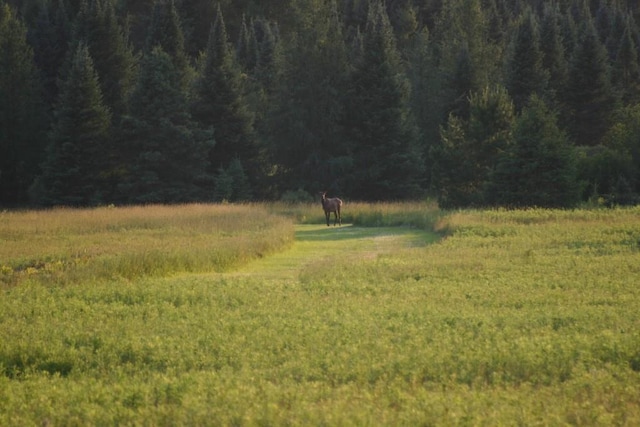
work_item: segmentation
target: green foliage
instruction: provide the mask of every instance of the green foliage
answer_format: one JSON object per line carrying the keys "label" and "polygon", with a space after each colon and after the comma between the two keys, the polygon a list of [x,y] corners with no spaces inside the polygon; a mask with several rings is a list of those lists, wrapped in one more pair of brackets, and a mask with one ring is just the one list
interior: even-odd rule
{"label": "green foliage", "polygon": [[349,140],[353,153],[354,169],[351,178],[349,194],[356,198],[366,200],[399,200],[414,197],[420,194],[420,181],[423,171],[422,153],[418,146],[418,131],[409,108],[410,84],[402,72],[400,58],[387,14],[381,2],[375,2],[370,5],[364,37],[363,53],[353,73],[345,123]]}
{"label": "green foliage", "polygon": [[194,120],[204,129],[214,129],[216,142],[208,154],[211,171],[229,167],[234,159],[239,159],[256,171],[259,167],[257,143],[253,126],[253,117],[243,96],[242,78],[234,54],[229,44],[222,13],[219,8],[215,22],[211,29],[206,50],[202,59],[203,65],[196,83],[191,109]]}
{"label": "green foliage", "polygon": [[301,187],[313,192],[332,187],[344,192],[349,180],[346,176],[350,171],[350,148],[346,142],[344,132],[345,96],[349,83],[349,66],[346,48],[335,2],[310,2],[305,6],[299,5],[294,10],[299,19],[300,30],[293,36],[281,43],[283,50],[276,64],[278,73],[265,124],[272,162],[278,169],[278,184],[281,190]]}
{"label": "green foliage", "polygon": [[[78,44],[87,45],[106,107],[111,111],[111,125],[101,155],[100,184],[95,184],[96,197],[87,202],[70,193],[74,203],[127,202],[132,171],[131,140],[134,132],[142,145],[153,146],[153,132],[144,131],[132,119],[143,114],[133,110],[153,104],[159,122],[170,122],[183,134],[176,139],[211,140],[214,131],[217,145],[206,144],[208,153],[203,174],[199,147],[191,165],[183,156],[179,168],[196,170],[198,191],[187,191],[186,200],[212,200],[216,188],[213,176],[239,158],[254,197],[277,198],[297,187],[313,193],[325,188],[343,197],[374,200],[422,197],[428,190],[439,194],[445,206],[483,205],[479,184],[496,164],[488,161],[482,137],[473,134],[503,127],[500,116],[480,118],[485,131],[472,125],[471,97],[489,87],[506,87],[518,113],[534,93],[559,115],[558,126],[582,152],[603,144],[610,153],[593,164],[624,161],[625,171],[616,182],[633,200],[637,195],[637,158],[608,140],[622,124],[616,110],[637,104],[640,91],[638,53],[640,7],[632,1],[562,1],[510,2],[503,0],[395,0],[215,1],[207,0],[4,0],[0,45],[4,50],[1,62],[0,135],[1,144],[0,204],[26,204],[26,188],[32,185],[36,202],[45,192],[43,181],[34,182],[54,133],[48,135],[63,83],[67,81]],[[155,93],[132,93],[145,73],[145,62],[156,48],[167,54],[179,78],[176,88],[193,118],[176,124],[175,103],[159,108]],[[464,121],[464,138],[477,141],[445,159],[439,139],[451,115]],[[591,189],[585,194],[609,198],[608,185],[597,185],[599,169],[588,164],[598,156],[585,155],[581,178]],[[456,190],[449,185],[447,202],[436,180],[458,173]],[[153,196],[136,200],[176,200],[178,191],[170,190],[173,195]],[[137,180],[156,186],[155,172]],[[78,176],[77,181],[90,182],[91,176]]]}
{"label": "green foliage", "polygon": [[168,54],[177,70],[181,75],[182,90],[186,91],[192,77],[184,44],[185,42],[184,35],[179,13],[176,7],[175,0],[155,0],[153,4],[153,9],[151,14],[150,25],[147,31],[144,53],[149,54],[158,47]]}
{"label": "green foliage", "polygon": [[27,202],[27,191],[38,171],[38,166],[41,160],[45,139],[45,107],[41,99],[40,86],[32,48],[27,43],[27,28],[8,5],[0,3],[0,71],[0,134],[0,206],[4,205],[23,204]]}
{"label": "green foliage", "polygon": [[219,168],[218,172],[215,177],[214,201],[239,202],[245,202],[251,200],[252,196],[251,189],[248,180],[241,162],[239,159],[233,159],[227,169]]}
{"label": "green foliage", "polygon": [[529,103],[515,121],[513,129],[513,144],[504,151],[498,154],[498,162],[486,189],[485,200],[491,204],[513,207],[574,207],[578,202],[580,195],[577,179],[576,156],[565,134],[558,128],[555,115],[548,109],[542,100],[534,95],[530,99]]}
{"label": "green foliage", "polygon": [[640,159],[640,107],[636,105],[623,108],[615,113],[615,124],[607,133],[603,139],[603,146],[596,147],[591,150],[585,150],[580,162],[581,176],[587,184],[588,196],[604,197],[609,204],[637,204],[640,191],[640,168],[638,167]]}
{"label": "green foliage", "polygon": [[187,99],[181,88],[183,74],[176,67],[168,54],[157,46],[144,57],[138,82],[131,99],[131,115],[124,118],[122,134],[123,144],[123,159],[128,162],[120,187],[123,201],[138,203],[170,203],[200,200],[206,198],[210,188],[211,180],[207,174],[208,162],[207,154],[213,143],[211,131],[203,131],[194,126],[188,111]]}
{"label": "green foliage", "polygon": [[86,44],[80,43],[75,51],[68,76],[62,87],[58,104],[54,113],[54,120],[50,136],[50,143],[39,180],[34,189],[38,203],[45,205],[68,205],[73,206],[92,205],[102,202],[103,174],[109,167],[106,161],[105,145],[108,141],[111,117],[109,110],[104,104],[98,78]]}
{"label": "green foliage", "polygon": [[133,51],[128,41],[128,36],[119,23],[112,0],[92,0],[89,2],[83,1],[78,15],[75,21],[73,37],[76,43],[82,42],[86,43],[98,74],[104,103],[111,111],[116,121],[126,112],[128,97],[134,83],[135,64]]}
{"label": "green foliage", "polygon": [[569,134],[578,145],[592,146],[597,145],[610,125],[610,118],[615,99],[611,87],[607,53],[598,36],[593,24],[590,20],[584,23],[579,42],[574,51],[570,65],[569,76],[563,99],[568,109],[568,126]]}
{"label": "green foliage", "polygon": [[433,149],[432,154],[434,161],[434,183],[438,192],[438,201],[443,208],[453,208],[484,205],[487,201],[484,192],[498,161],[499,155],[508,149],[512,143],[512,130],[514,119],[514,107],[506,90],[500,86],[495,88],[486,88],[482,91],[471,95],[469,121],[450,116],[447,127],[442,130],[440,145]]}
{"label": "green foliage", "polygon": [[541,19],[540,30],[540,48],[543,54],[542,65],[548,74],[548,92],[546,97],[551,105],[559,105],[559,95],[563,93],[568,77],[568,69],[567,52],[563,40],[561,24],[562,15],[557,4],[545,4],[543,15]]}
{"label": "green foliage", "polygon": [[640,66],[638,62],[638,41],[634,40],[632,23],[630,19],[625,20],[624,32],[616,51],[612,74],[612,81],[614,86],[625,104],[634,104],[640,101]]}
{"label": "green foliage", "polygon": [[69,47],[71,40],[72,25],[70,21],[64,1],[60,0],[42,5],[34,24],[29,30],[30,43],[33,47],[35,60],[41,75],[44,99],[49,109],[53,107],[57,100],[59,91],[58,82],[60,71],[65,61],[70,56]]}
{"label": "green foliage", "polygon": [[543,66],[543,55],[540,44],[540,35],[536,15],[529,9],[524,15],[514,34],[506,66],[506,87],[513,101],[516,111],[520,111],[532,95],[542,96],[547,86],[548,75]]}

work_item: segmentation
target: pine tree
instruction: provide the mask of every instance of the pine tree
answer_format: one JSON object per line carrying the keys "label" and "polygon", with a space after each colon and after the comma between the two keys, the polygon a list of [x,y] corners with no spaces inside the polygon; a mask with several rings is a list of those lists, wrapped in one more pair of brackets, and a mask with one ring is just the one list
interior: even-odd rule
{"label": "pine tree", "polygon": [[119,24],[115,12],[112,0],[92,0],[88,3],[84,0],[81,4],[80,11],[76,19],[73,38],[77,41],[84,41],[88,46],[90,55],[94,60],[94,66],[98,74],[105,104],[112,112],[114,120],[118,121],[120,116],[125,113],[129,94],[134,83],[135,61],[133,51],[129,44],[126,32]]}
{"label": "pine tree", "polygon": [[195,86],[194,101],[191,108],[193,118],[204,128],[214,128],[216,142],[209,155],[209,159],[212,172],[221,168],[227,168],[233,159],[238,158],[256,174],[258,166],[258,149],[253,124],[253,117],[244,98],[243,83],[239,66],[229,43],[221,10],[219,9],[214,25],[212,26],[203,62],[203,66]]}
{"label": "pine tree", "polygon": [[156,47],[160,47],[171,59],[176,69],[181,74],[181,84],[184,91],[187,91],[192,78],[192,71],[189,65],[188,57],[185,50],[185,39],[179,14],[174,0],[155,0],[152,12],[150,25],[147,34],[144,51],[146,53],[152,52]]}
{"label": "pine tree", "polygon": [[443,209],[451,209],[471,206],[478,198],[478,189],[473,186],[473,171],[474,159],[470,156],[471,151],[467,149],[468,143],[465,128],[467,122],[455,115],[451,114],[445,126],[440,128],[440,140],[431,147],[429,157],[433,159],[431,173],[432,185],[437,194],[439,207]]}
{"label": "pine tree", "polygon": [[547,86],[548,75],[543,66],[543,54],[540,48],[540,39],[537,20],[535,14],[529,9],[525,13],[514,34],[506,66],[506,87],[513,101],[517,111],[521,110],[532,94],[542,95]]}
{"label": "pine tree", "polygon": [[254,31],[250,31],[250,28],[246,21],[246,18],[243,14],[238,40],[236,44],[236,55],[239,65],[246,71],[250,73],[255,69],[258,61],[258,53],[257,42]]}
{"label": "pine tree", "polygon": [[[595,188],[597,195],[602,195],[608,198],[612,203],[621,204],[640,203],[640,104],[634,104],[622,108],[615,112],[614,124],[603,137],[603,147],[598,147],[597,155],[591,155],[586,159],[586,169],[583,173],[584,179],[588,181],[590,188]],[[621,186],[617,183],[627,183],[627,194],[620,194]]]}
{"label": "pine tree", "polygon": [[451,114],[447,124],[441,131],[441,142],[432,149],[433,165],[433,179],[440,206],[444,208],[455,208],[484,205],[488,202],[485,190],[496,167],[500,154],[509,149],[511,142],[511,134],[514,118],[514,106],[506,90],[502,87],[484,89],[471,95],[469,120],[463,120]]}
{"label": "pine tree", "polygon": [[54,121],[50,136],[50,144],[43,167],[43,173],[35,187],[39,202],[46,205],[70,205],[77,206],[92,205],[102,202],[103,176],[106,169],[104,148],[110,126],[111,115],[103,102],[97,75],[87,47],[84,43],[80,43],[75,52],[67,78],[61,89],[59,101],[54,112]]}
{"label": "pine tree", "polygon": [[40,71],[43,87],[43,97],[48,109],[52,109],[59,95],[59,71],[68,55],[71,38],[72,26],[68,17],[64,0],[53,0],[41,8],[35,24],[30,30],[28,35],[30,43],[33,47],[35,63]]}
{"label": "pine tree", "polygon": [[262,18],[251,19],[250,42],[255,54],[255,65],[251,73],[254,78],[261,83],[264,89],[268,92],[273,89],[274,69],[274,64],[279,42],[279,30],[277,24]]}
{"label": "pine tree", "polygon": [[45,118],[41,95],[39,78],[34,62],[33,51],[26,41],[26,28],[9,7],[0,3],[0,71],[0,134],[0,205],[22,204],[27,202],[27,191],[38,171],[37,167],[41,159],[41,152],[43,147]]}
{"label": "pine tree", "polygon": [[490,204],[512,207],[573,207],[579,200],[579,187],[577,179],[576,160],[574,150],[565,134],[558,128],[556,118],[540,98],[534,95],[515,122],[513,133],[513,144],[506,150],[499,153],[497,165],[486,188],[485,200]]}
{"label": "pine tree", "polygon": [[353,73],[349,97],[347,118],[345,124],[353,151],[354,171],[351,178],[352,196],[366,200],[383,200],[408,198],[417,196],[421,190],[420,183],[423,178],[424,166],[421,151],[418,146],[418,131],[409,108],[410,86],[403,69],[391,27],[382,2],[376,1],[370,5],[368,20],[364,35],[364,47],[363,54]]}
{"label": "pine tree", "polygon": [[181,18],[183,30],[185,37],[185,48],[189,56],[196,57],[200,53],[206,49],[207,42],[211,27],[215,18],[217,9],[221,6],[217,0],[180,0],[177,4]]}
{"label": "pine tree", "polygon": [[447,110],[448,112],[466,120],[469,118],[469,98],[471,93],[477,89],[478,79],[474,65],[467,45],[465,42],[460,49],[458,56],[456,60],[455,68],[448,83],[448,87],[453,93],[457,95]]}
{"label": "pine tree", "polygon": [[348,85],[348,67],[346,50],[334,2],[316,2],[296,10],[301,26],[283,43],[282,56],[275,56],[278,75],[274,80],[275,87],[272,94],[265,125],[272,162],[278,170],[276,185],[280,192],[301,188],[311,192],[324,188],[344,192],[345,173],[349,165],[349,151],[346,145],[342,125],[345,97]]}
{"label": "pine tree", "polygon": [[390,22],[392,26],[397,42],[401,49],[406,46],[407,46],[411,38],[416,32],[418,25],[416,13],[412,0],[397,0],[386,4],[385,2]]}
{"label": "pine tree", "polygon": [[609,77],[609,69],[607,53],[597,34],[593,22],[589,21],[584,24],[580,40],[573,53],[570,65],[569,79],[563,97],[568,110],[568,128],[571,136],[576,144],[591,146],[598,144],[604,133],[609,126],[609,119],[613,109],[615,100],[612,93]]}
{"label": "pine tree", "polygon": [[559,95],[564,90],[568,77],[568,63],[566,57],[565,48],[562,39],[560,24],[561,15],[557,5],[549,4],[545,4],[540,31],[541,36],[540,43],[540,47],[543,54],[542,65],[548,74],[549,102],[560,109],[562,108],[559,99]]}
{"label": "pine tree", "polygon": [[169,55],[158,46],[143,57],[137,84],[131,97],[130,108],[130,115],[124,117],[122,135],[123,144],[122,158],[129,161],[125,166],[125,175],[120,186],[122,200],[133,203],[173,203],[212,199],[213,184],[207,170],[209,164],[207,155],[213,142],[212,131],[201,131],[192,120],[188,111],[187,96],[182,87],[182,74],[177,68]]}
{"label": "pine tree", "polygon": [[439,136],[435,131],[446,121],[452,112],[468,119],[469,106],[468,102],[470,93],[475,92],[498,80],[501,75],[496,59],[502,56],[501,47],[490,43],[492,30],[489,26],[489,18],[484,13],[491,13],[491,10],[483,10],[481,0],[454,0],[443,3],[441,11],[438,15],[430,40],[432,51],[431,55],[434,66],[430,80],[433,94],[427,101],[430,105],[431,125],[426,129],[425,138],[436,141]]}
{"label": "pine tree", "polygon": [[474,160],[472,171],[474,178],[474,186],[479,192],[483,189],[496,165],[499,154],[508,149],[512,142],[511,130],[515,116],[515,108],[509,95],[504,87],[498,86],[494,88],[487,88],[471,95],[470,104],[470,117],[468,125],[467,136],[469,144],[469,154]]}
{"label": "pine tree", "polygon": [[630,18],[627,21],[623,35],[619,41],[615,56],[615,60],[612,71],[612,82],[615,89],[619,94],[624,104],[631,105],[640,101],[640,66],[638,60],[638,48],[634,40],[632,32],[632,22]]}

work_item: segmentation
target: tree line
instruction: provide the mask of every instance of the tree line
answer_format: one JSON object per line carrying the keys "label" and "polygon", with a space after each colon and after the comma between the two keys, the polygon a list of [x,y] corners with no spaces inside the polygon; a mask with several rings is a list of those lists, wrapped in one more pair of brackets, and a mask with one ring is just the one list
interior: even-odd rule
{"label": "tree line", "polygon": [[535,206],[570,207],[587,200],[613,204],[631,204],[640,201],[640,6],[632,0],[269,0],[0,0],[0,206],[89,206],[105,204],[176,203],[196,201],[303,200],[322,190],[347,198],[362,200],[394,200],[436,196],[442,207],[495,206],[520,207]]}

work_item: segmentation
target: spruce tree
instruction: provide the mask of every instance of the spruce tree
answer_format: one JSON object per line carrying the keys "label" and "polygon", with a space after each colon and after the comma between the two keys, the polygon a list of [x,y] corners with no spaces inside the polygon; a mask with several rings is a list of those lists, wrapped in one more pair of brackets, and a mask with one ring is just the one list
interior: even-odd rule
{"label": "spruce tree", "polygon": [[103,149],[107,140],[111,117],[110,112],[104,104],[96,72],[86,44],[80,43],[76,49],[66,81],[63,82],[58,103],[54,111],[54,120],[50,136],[50,142],[43,168],[43,172],[35,189],[39,202],[46,205],[71,205],[76,206],[93,205],[104,201],[102,195],[104,175],[108,165],[104,163],[107,156]]}
{"label": "spruce tree", "polygon": [[587,21],[584,25],[580,39],[572,55],[569,77],[563,97],[568,111],[568,127],[570,135],[576,144],[590,146],[597,145],[610,124],[610,118],[615,100],[610,83],[608,57],[605,49],[599,38],[592,21]]}
{"label": "spruce tree", "polygon": [[0,205],[23,204],[27,202],[27,191],[37,173],[45,138],[44,126],[45,126],[44,106],[41,96],[39,75],[34,63],[33,51],[27,43],[27,29],[8,5],[0,4],[0,182]]}
{"label": "spruce tree", "polygon": [[490,180],[485,190],[485,200],[490,204],[512,207],[573,207],[579,200],[579,187],[577,179],[576,160],[574,150],[565,134],[559,129],[555,115],[551,112],[540,98],[534,95],[522,112],[515,120],[513,132],[513,143],[509,148],[498,155],[497,166],[490,176]]}
{"label": "spruce tree", "polygon": [[135,61],[133,51],[128,42],[127,34],[118,22],[113,5],[111,0],[84,0],[81,4],[80,12],[76,18],[73,37],[77,41],[83,40],[87,45],[99,78],[105,104],[112,112],[114,120],[118,121],[120,116],[125,113],[129,94],[134,83]]}
{"label": "spruce tree", "polygon": [[409,198],[417,196],[420,192],[424,169],[422,154],[418,146],[418,131],[409,109],[410,85],[404,71],[385,9],[380,1],[371,3],[364,38],[364,47],[362,57],[356,65],[352,78],[349,96],[347,117],[345,125],[353,152],[354,169],[351,177],[352,197],[367,200],[384,200]]}
{"label": "spruce tree", "polygon": [[619,41],[615,55],[615,60],[612,70],[612,82],[614,87],[624,104],[631,105],[640,101],[640,66],[638,60],[638,47],[634,40],[631,19],[628,18],[623,35]]}
{"label": "spruce tree", "polygon": [[471,93],[477,89],[478,79],[476,73],[477,71],[472,60],[467,43],[463,43],[457,56],[454,70],[448,82],[448,87],[456,97],[450,105],[448,109],[449,114],[453,114],[465,120],[469,119],[469,98]]}
{"label": "spruce tree", "polygon": [[560,26],[561,15],[557,5],[549,4],[545,4],[541,24],[540,32],[541,36],[540,41],[540,48],[543,54],[542,65],[548,74],[549,102],[556,107],[561,109],[559,95],[564,90],[568,77],[568,64]]}
{"label": "spruce tree", "polygon": [[534,14],[529,8],[525,13],[513,36],[506,66],[506,87],[518,112],[523,107],[532,94],[542,95],[547,86],[548,75],[543,66],[543,54],[540,48],[540,39],[537,20]]}
{"label": "spruce tree", "polygon": [[425,139],[436,140],[440,137],[435,131],[444,123],[452,112],[464,118],[468,118],[469,106],[468,102],[470,93],[478,91],[500,78],[501,74],[496,58],[502,57],[501,47],[492,43],[490,23],[488,15],[492,11],[483,9],[481,0],[454,0],[443,3],[442,9],[438,14],[430,40],[432,61],[434,66],[431,79],[432,95],[427,101],[430,105],[431,124],[426,128]]}
{"label": "spruce tree", "polygon": [[429,156],[432,160],[431,176],[432,186],[437,195],[439,207],[443,209],[451,209],[471,206],[478,197],[478,189],[473,186],[473,166],[475,162],[468,147],[468,142],[466,134],[466,121],[453,114],[451,114],[445,126],[440,127],[440,138],[430,149]]}
{"label": "spruce tree", "polygon": [[151,20],[146,39],[144,53],[151,53],[156,47],[160,47],[171,59],[177,72],[180,72],[182,90],[187,91],[192,78],[192,71],[190,67],[188,58],[185,48],[185,39],[179,14],[174,0],[155,0],[151,16]]}
{"label": "spruce tree", "polygon": [[226,169],[234,159],[238,159],[257,176],[258,162],[258,149],[253,124],[253,116],[244,97],[243,83],[241,71],[229,42],[221,10],[218,8],[217,16],[210,33],[206,51],[202,60],[203,65],[195,86],[194,100],[191,107],[193,118],[201,127],[214,129],[216,142],[209,154],[209,162],[213,172],[221,168]]}
{"label": "spruce tree", "polygon": [[345,191],[346,173],[350,165],[349,150],[346,144],[342,126],[345,104],[345,95],[348,85],[348,67],[346,50],[336,9],[335,2],[319,3],[295,10],[299,17],[300,27],[288,39],[283,41],[283,54],[275,57],[278,74],[274,82],[275,86],[271,97],[265,125],[272,162],[278,170],[276,185],[280,192],[301,188],[310,192],[332,188],[336,193]]}
{"label": "spruce tree", "polygon": [[451,115],[447,124],[441,131],[441,140],[431,151],[433,162],[433,179],[439,202],[442,208],[456,208],[474,206],[482,206],[488,203],[485,190],[496,167],[500,154],[509,149],[511,142],[511,134],[514,118],[514,106],[506,90],[502,87],[495,87],[472,93],[470,100],[470,116],[467,121]]}
{"label": "spruce tree", "polygon": [[170,56],[158,46],[143,57],[140,74],[130,102],[130,115],[124,117],[122,135],[123,145],[122,158],[129,160],[125,165],[124,175],[120,188],[122,200],[131,203],[174,203],[212,199],[213,183],[207,172],[209,163],[207,155],[213,143],[212,132],[200,130],[192,120],[188,110],[187,96],[182,87],[182,74],[177,68]]}
{"label": "spruce tree", "polygon": [[30,43],[33,47],[35,62],[41,74],[43,89],[43,97],[49,112],[53,107],[59,95],[59,71],[68,55],[71,38],[72,26],[67,15],[65,0],[52,0],[41,8],[35,24],[30,30],[28,35]]}

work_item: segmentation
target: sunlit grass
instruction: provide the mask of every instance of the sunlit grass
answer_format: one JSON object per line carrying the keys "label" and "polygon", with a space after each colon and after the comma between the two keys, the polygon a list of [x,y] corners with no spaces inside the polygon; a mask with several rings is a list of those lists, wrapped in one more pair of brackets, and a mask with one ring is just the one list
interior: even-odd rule
{"label": "sunlit grass", "polygon": [[76,209],[57,209],[37,211],[0,213],[0,283],[14,285],[24,280],[39,280],[46,283],[92,281],[98,279],[136,278],[150,275],[159,276],[182,272],[223,271],[257,257],[263,256],[291,244],[294,232],[292,222],[283,217],[269,214],[263,205],[216,205],[193,204],[176,206],[140,206],[116,208]]}
{"label": "sunlit grass", "polygon": [[[353,202],[345,200],[341,210],[343,224],[352,224],[356,226],[373,227],[396,226],[407,226],[431,231],[442,214],[435,202],[428,201],[412,202],[381,202],[377,203]],[[269,209],[275,213],[288,216],[303,224],[320,224],[327,223],[319,199],[317,203],[297,203],[291,204],[279,202],[267,205]],[[332,213],[330,223],[333,227],[334,218]]]}
{"label": "sunlit grass", "polygon": [[[436,212],[425,203],[403,205],[407,212],[389,205],[348,204],[350,223],[342,227],[327,227],[319,204],[199,207],[214,217],[217,208],[261,225],[247,210],[259,212],[270,225],[278,224],[267,211],[306,223],[295,226],[296,241],[226,270],[206,269],[195,273],[147,275],[128,280],[79,282],[78,286],[58,286],[29,280],[3,289],[0,304],[0,425],[178,424],[187,425],[632,425],[640,424],[640,290],[640,208],[563,211],[549,210]],[[251,236],[258,227],[237,226],[230,218],[229,228],[210,233],[211,239]],[[407,226],[425,210],[437,233]],[[175,235],[189,235],[192,226],[176,226]],[[400,220],[403,227],[371,227]],[[367,227],[350,225],[365,217]],[[168,242],[178,247],[183,238]],[[94,237],[89,226],[84,237]]]}

